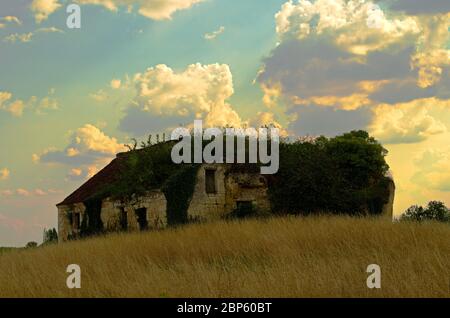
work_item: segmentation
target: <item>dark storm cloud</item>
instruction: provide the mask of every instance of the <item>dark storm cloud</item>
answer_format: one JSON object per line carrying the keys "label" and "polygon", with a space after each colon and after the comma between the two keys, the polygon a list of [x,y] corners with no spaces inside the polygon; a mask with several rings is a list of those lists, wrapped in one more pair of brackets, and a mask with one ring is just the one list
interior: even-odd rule
{"label": "dark storm cloud", "polygon": [[265,71],[257,78],[261,82],[280,82],[283,88],[283,93],[289,96],[298,96],[302,98],[314,96],[345,96],[350,95],[358,91],[358,86],[359,81],[395,79],[410,77],[417,77],[417,72],[412,70],[410,66],[410,57],[415,48],[410,47],[390,52],[375,52],[368,54],[366,63],[362,63],[355,60],[355,56],[341,50],[334,45],[313,40],[305,40],[301,41],[291,40],[281,44],[275,49],[270,57],[265,60]]}
{"label": "dark storm cloud", "polygon": [[382,1],[382,3],[387,5],[390,9],[395,10],[402,11],[408,14],[416,15],[423,14],[434,14],[450,12],[450,0],[396,0],[392,1]]}
{"label": "dark storm cloud", "polygon": [[365,129],[369,123],[371,118],[371,113],[369,109],[363,108],[353,111],[348,111],[313,105],[307,106],[299,106],[291,110],[290,113],[295,113],[298,115],[298,119],[289,125],[289,130],[299,136],[308,135],[316,136],[318,135],[333,136],[353,130]]}

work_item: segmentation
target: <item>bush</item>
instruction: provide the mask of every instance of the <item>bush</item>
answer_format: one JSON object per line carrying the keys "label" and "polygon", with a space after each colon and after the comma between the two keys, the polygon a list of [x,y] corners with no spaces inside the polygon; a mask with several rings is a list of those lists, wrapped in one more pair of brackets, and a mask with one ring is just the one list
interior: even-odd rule
{"label": "bush", "polygon": [[423,221],[432,220],[442,222],[450,222],[450,210],[446,207],[444,203],[439,201],[430,201],[425,209],[422,206],[414,205],[408,208],[401,217],[400,220],[405,221],[416,221],[420,222]]}
{"label": "bush", "polygon": [[29,242],[28,242],[25,247],[26,248],[35,248],[39,245],[35,242],[33,241]]}

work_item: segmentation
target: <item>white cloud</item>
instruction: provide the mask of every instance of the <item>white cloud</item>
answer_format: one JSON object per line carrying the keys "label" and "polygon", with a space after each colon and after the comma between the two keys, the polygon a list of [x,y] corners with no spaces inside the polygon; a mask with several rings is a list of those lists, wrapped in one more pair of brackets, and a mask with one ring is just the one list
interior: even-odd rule
{"label": "white cloud", "polygon": [[195,4],[205,1],[206,0],[78,0],[77,2],[81,4],[87,4],[100,5],[112,11],[117,11],[120,6],[126,6],[127,12],[131,12],[133,7],[137,8],[138,13],[148,18],[155,20],[160,20],[171,19],[173,14],[177,11],[188,9]]}
{"label": "white cloud", "polygon": [[210,33],[206,33],[204,36],[205,39],[208,40],[213,40],[215,39],[221,34],[225,31],[225,27],[223,26],[222,25],[219,29]]}
{"label": "white cloud", "polygon": [[61,7],[61,5],[58,0],[33,0],[30,7],[33,12],[35,16],[35,19],[37,23],[41,23],[42,21],[47,20],[49,16]]}
{"label": "white cloud", "polygon": [[[15,117],[21,117],[26,109],[33,110],[37,114],[43,114],[47,110],[55,110],[59,109],[58,100],[50,96],[47,96],[39,100],[36,96],[33,96],[26,102],[20,99],[17,99],[11,102],[12,94],[9,92],[0,92],[0,110],[8,112]],[[53,93],[50,94],[53,95]]]}
{"label": "white cloud", "polygon": [[413,68],[419,69],[418,85],[423,88],[432,86],[439,82],[444,72],[450,72],[450,51],[448,44],[450,39],[449,34],[449,30],[450,12],[445,14],[421,17],[420,19],[423,31],[419,39],[417,53],[413,55],[411,63]]}
{"label": "white cloud", "polygon": [[10,170],[6,168],[2,168],[4,169],[0,169],[0,180],[7,180],[9,178],[10,174]]}
{"label": "white cloud", "polygon": [[30,33],[23,33],[21,34],[17,33],[11,34],[7,36],[4,38],[4,42],[9,42],[14,43],[18,41],[21,42],[26,43],[31,41],[34,35],[32,32],[28,32]]}
{"label": "white cloud", "polygon": [[[22,21],[18,18],[14,16],[5,16],[0,18],[0,21],[4,21],[10,23],[15,23],[17,25],[22,25]],[[5,26],[4,24],[1,25]]]}
{"label": "white cloud", "polygon": [[63,150],[52,148],[45,150],[41,155],[33,154],[32,158],[34,162],[53,164],[61,164],[71,167],[67,177],[71,179],[90,177],[111,160],[117,153],[126,151],[126,147],[122,144],[118,142],[116,138],[108,136],[94,125],[86,124],[71,134],[70,141],[66,148]]}
{"label": "white cloud", "polygon": [[14,33],[7,36],[2,40],[5,42],[9,42],[11,43],[20,42],[24,43],[31,42],[35,35],[39,33],[65,33],[62,30],[55,27],[46,27],[44,28],[40,28],[36,30],[33,32],[24,33],[18,34],[20,33]]}
{"label": "white cloud", "polygon": [[111,88],[115,89],[119,89],[120,88],[122,83],[120,79],[114,79],[112,80],[111,80],[110,84]]}
{"label": "white cloud", "polygon": [[380,8],[369,1],[319,0],[312,2],[305,0],[295,3],[291,0],[285,3],[276,15],[276,30],[282,39],[291,37],[301,39],[312,37],[321,37],[332,39],[336,45],[354,54],[365,55],[371,51],[384,49],[394,44],[402,42],[409,36],[416,36],[420,30],[416,18],[399,16],[389,19]]}
{"label": "white cloud", "polygon": [[92,151],[95,152],[112,155],[125,150],[124,146],[118,142],[116,138],[105,135],[101,130],[94,126],[89,124],[87,124],[82,127],[77,129],[77,130],[73,136],[73,148],[77,149],[80,153]]}
{"label": "white cloud", "polygon": [[234,93],[232,75],[227,64],[218,64],[202,65],[198,63],[190,65],[183,71],[177,72],[165,65],[159,65],[149,68],[143,73],[139,73],[134,76],[134,82],[136,93],[133,103],[143,111],[162,116],[192,117],[205,119],[205,124],[211,126],[223,126],[227,124],[237,126],[241,124],[239,116],[226,101]]}
{"label": "white cloud", "polygon": [[441,100],[434,98],[429,98],[412,101],[407,103],[401,103],[393,105],[387,104],[382,104],[377,106],[373,109],[374,117],[369,128],[371,133],[378,139],[386,143],[413,143],[422,141],[433,135],[441,134],[448,130],[447,126],[440,120],[439,112],[448,112],[450,109],[450,100]]}
{"label": "white cloud", "polygon": [[276,119],[276,115],[274,113],[270,112],[258,112],[254,118],[250,119],[249,124],[252,127],[258,128],[259,127],[269,126],[277,128],[280,130],[280,135],[282,136],[286,136],[290,135],[288,133]]}
{"label": "white cloud", "polygon": [[100,90],[94,93],[92,93],[89,95],[90,97],[91,98],[98,102],[103,102],[107,100],[108,99],[108,95],[107,94],[104,90],[100,89]]}
{"label": "white cloud", "polygon": [[412,178],[416,183],[422,186],[426,186],[428,188],[441,191],[450,191],[450,148],[439,149],[433,148],[429,148],[416,156],[414,163],[419,169]]}

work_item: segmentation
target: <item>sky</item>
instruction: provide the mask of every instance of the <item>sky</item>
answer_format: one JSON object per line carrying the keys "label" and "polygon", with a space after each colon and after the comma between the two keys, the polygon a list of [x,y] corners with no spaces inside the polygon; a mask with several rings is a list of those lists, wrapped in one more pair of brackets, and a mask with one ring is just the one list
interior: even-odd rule
{"label": "sky", "polygon": [[[294,0],[73,0],[1,0],[0,8],[0,246],[23,246],[29,241],[41,242],[43,229],[57,226],[57,204],[110,161],[133,138],[144,141],[149,133],[163,133],[201,117],[208,126],[258,126],[272,123],[291,136],[333,136],[356,129],[365,129],[389,150],[387,160],[396,184],[395,213],[400,214],[411,205],[439,199],[450,206],[450,2],[446,0]],[[81,8],[81,28],[70,29],[66,24],[69,14],[66,9],[73,2]]]}

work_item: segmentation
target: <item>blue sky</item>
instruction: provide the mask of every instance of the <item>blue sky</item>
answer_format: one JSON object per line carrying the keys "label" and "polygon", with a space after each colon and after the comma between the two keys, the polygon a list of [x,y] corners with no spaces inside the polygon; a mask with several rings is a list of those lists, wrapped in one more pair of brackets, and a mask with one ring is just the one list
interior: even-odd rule
{"label": "blue sky", "polygon": [[[354,129],[367,129],[391,151],[388,159],[398,184],[396,212],[400,212],[411,204],[438,198],[450,204],[450,175],[439,175],[439,171],[450,165],[450,152],[445,141],[450,137],[448,37],[449,6],[446,1],[413,2],[397,1],[368,1],[355,7],[343,0],[292,1],[282,0],[179,0],[170,2],[149,0],[104,0],[100,1],[80,0],[82,29],[68,29],[66,25],[68,0],[5,0],[0,3],[0,145],[3,150],[0,154],[0,246],[22,245],[31,240],[40,241],[43,227],[56,227],[56,204],[107,163],[131,137],[145,138],[143,133],[162,132],[180,123],[190,124],[195,116],[202,117],[212,125],[225,123],[258,125],[274,122],[290,135],[332,135]],[[214,39],[206,39],[204,35],[219,31]],[[380,5],[370,14],[372,4]]]}

